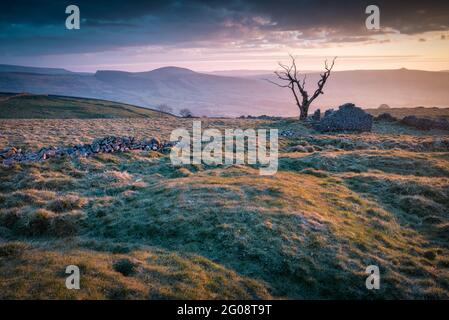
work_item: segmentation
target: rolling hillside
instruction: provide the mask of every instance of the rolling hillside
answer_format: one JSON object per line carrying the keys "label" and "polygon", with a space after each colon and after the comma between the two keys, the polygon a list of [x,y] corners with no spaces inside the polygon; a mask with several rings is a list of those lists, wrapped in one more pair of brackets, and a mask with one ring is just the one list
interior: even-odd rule
{"label": "rolling hillside", "polygon": [[[275,80],[273,74],[260,74],[244,75],[237,72],[231,72],[225,75],[199,73],[188,69],[173,67],[165,67],[146,72],[132,72],[101,70],[93,74],[87,74],[42,68],[12,67],[0,66],[0,92],[28,92],[36,94],[48,94],[109,100],[147,107],[155,106],[159,104],[167,104],[176,112],[183,108],[190,108],[195,115],[218,116],[260,115],[297,116],[298,112],[288,89],[277,87],[265,80]],[[449,107],[449,73],[400,69],[396,70],[373,70],[339,71],[333,72],[324,90],[325,94],[317,98],[312,107],[324,109],[333,108],[347,102],[352,102],[363,108],[375,108],[384,103],[396,108],[423,106],[430,107]],[[307,74],[308,89],[313,91],[319,76],[317,72]]]}
{"label": "rolling hillside", "polygon": [[80,119],[109,118],[137,118],[172,117],[174,116],[157,111],[125,104],[114,102],[94,99],[76,98],[59,96],[26,94],[0,93],[0,118],[33,119],[71,119],[75,118]]}

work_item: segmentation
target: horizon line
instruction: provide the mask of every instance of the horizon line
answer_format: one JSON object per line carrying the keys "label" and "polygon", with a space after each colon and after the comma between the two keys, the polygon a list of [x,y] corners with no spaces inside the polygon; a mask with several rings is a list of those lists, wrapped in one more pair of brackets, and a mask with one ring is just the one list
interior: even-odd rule
{"label": "horizon line", "polygon": [[[184,69],[199,73],[210,74],[210,73],[239,72],[265,72],[272,73],[276,70],[260,69],[225,69],[221,70],[201,71],[181,66],[171,65],[164,66],[152,69],[147,69],[139,71],[131,71],[124,69],[97,69],[94,71],[78,71],[64,67],[52,67],[42,66],[28,65],[10,64],[0,63],[0,66],[7,66],[16,67],[31,68],[52,69],[56,70],[59,69],[70,72],[77,73],[81,73],[94,74],[99,71],[114,71],[132,73],[138,73],[149,72],[161,69],[168,68],[173,68]],[[363,71],[381,71],[404,70],[413,71],[436,72],[449,72],[449,69],[436,70],[418,69],[411,69],[404,67],[398,67],[398,68],[362,69],[350,69],[334,70],[333,72]],[[305,70],[298,71],[301,73],[317,73],[323,70]]]}

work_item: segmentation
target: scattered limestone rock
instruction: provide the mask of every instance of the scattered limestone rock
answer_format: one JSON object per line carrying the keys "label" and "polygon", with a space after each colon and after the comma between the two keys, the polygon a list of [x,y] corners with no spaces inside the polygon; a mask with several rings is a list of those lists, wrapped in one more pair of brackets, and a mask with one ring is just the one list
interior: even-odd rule
{"label": "scattered limestone rock", "polygon": [[285,130],[281,132],[280,135],[280,136],[285,137],[292,137],[294,134],[295,133],[291,130]]}

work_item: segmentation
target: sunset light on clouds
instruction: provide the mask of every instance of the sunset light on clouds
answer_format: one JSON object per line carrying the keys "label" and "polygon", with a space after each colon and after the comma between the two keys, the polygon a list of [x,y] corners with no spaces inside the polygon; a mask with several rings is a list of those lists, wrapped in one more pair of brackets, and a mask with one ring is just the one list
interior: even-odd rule
{"label": "sunset light on clouds", "polygon": [[368,69],[394,69],[403,68],[427,70],[449,70],[449,4],[445,1],[410,1],[405,4],[379,1],[381,30],[368,30],[365,26],[367,3],[348,1],[344,5],[331,1],[284,1],[161,1],[133,1],[133,6],[128,6],[122,1],[95,2],[77,1],[81,11],[81,29],[76,31],[65,30],[64,25],[66,0],[56,3],[42,1],[39,7],[29,11],[23,2],[4,8],[0,14],[0,59],[2,63],[54,67],[66,67],[72,70],[93,72],[98,69],[116,69],[132,71],[141,71],[169,65],[185,67],[200,71],[229,70],[271,70],[288,52],[300,57],[301,68],[308,70],[321,70],[323,57],[339,56],[339,63],[335,70]]}

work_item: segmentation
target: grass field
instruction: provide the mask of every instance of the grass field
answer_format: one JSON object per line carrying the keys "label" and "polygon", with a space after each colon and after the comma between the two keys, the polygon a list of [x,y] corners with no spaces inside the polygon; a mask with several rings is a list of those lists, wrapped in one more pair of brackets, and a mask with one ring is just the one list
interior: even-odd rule
{"label": "grass field", "polygon": [[[70,159],[53,159],[44,162],[16,164],[9,168],[0,168],[0,298],[111,299],[218,299],[312,298],[403,299],[449,298],[449,151],[447,147],[448,133],[440,131],[417,131],[397,124],[375,123],[373,132],[362,134],[320,134],[292,119],[277,120],[201,119],[205,128],[276,128],[294,131],[293,136],[280,138],[279,172],[273,176],[260,176],[256,166],[216,166],[194,165],[173,168],[168,155],[145,151],[98,155],[90,158]],[[156,114],[141,119],[56,119],[36,120],[0,119],[0,148],[11,145],[34,149],[42,146],[91,142],[94,138],[109,135],[159,136],[167,140],[172,128],[191,127],[192,120]],[[81,290],[65,289],[65,266],[75,264],[81,268]],[[381,274],[380,291],[365,289],[365,267],[378,264]]]}
{"label": "grass field", "polygon": [[126,118],[146,118],[161,117],[166,118],[171,116],[153,110],[115,102],[93,99],[45,95],[4,93],[0,93],[0,118],[17,119],[69,119]]}

